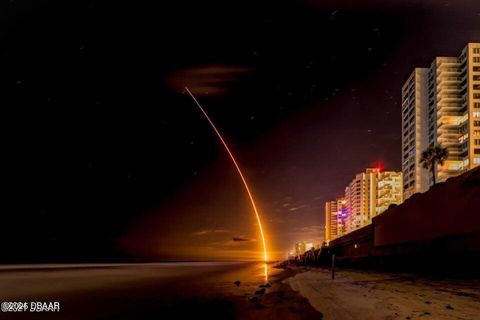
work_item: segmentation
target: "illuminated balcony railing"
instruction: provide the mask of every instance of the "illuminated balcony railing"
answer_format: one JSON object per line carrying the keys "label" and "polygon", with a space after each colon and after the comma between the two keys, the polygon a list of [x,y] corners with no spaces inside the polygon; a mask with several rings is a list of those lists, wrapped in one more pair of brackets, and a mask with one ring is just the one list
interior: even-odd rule
{"label": "illuminated balcony railing", "polygon": [[443,90],[449,90],[456,91],[460,91],[460,88],[458,84],[437,84],[437,92],[439,92]]}
{"label": "illuminated balcony railing", "polygon": [[439,93],[437,95],[437,100],[444,99],[455,99],[459,100],[463,97],[458,94]]}
{"label": "illuminated balcony railing", "polygon": [[439,68],[438,72],[437,73],[437,78],[439,78],[443,75],[441,74],[460,74],[460,70],[459,69],[454,67],[450,68],[451,67],[447,67],[443,68]]}
{"label": "illuminated balcony railing", "polygon": [[458,126],[460,125],[467,120],[464,116],[452,116],[442,115],[438,118],[437,123],[437,129],[441,129],[439,128],[444,127]]}
{"label": "illuminated balcony railing", "polygon": [[458,129],[449,129],[443,128],[438,132],[438,136],[437,140],[439,141],[442,139],[458,139],[460,136],[460,131],[459,133]]}
{"label": "illuminated balcony railing", "polygon": [[440,142],[442,146],[447,147],[445,146],[456,145],[460,144],[458,140],[459,139],[442,139]]}
{"label": "illuminated balcony railing", "polygon": [[451,109],[457,109],[457,107],[442,107],[442,108],[438,110],[437,115],[438,119],[441,119],[447,117],[463,117],[463,113],[456,111],[451,111]]}
{"label": "illuminated balcony railing", "polygon": [[437,85],[439,85],[444,82],[458,82],[463,78],[456,76],[446,76],[439,78],[437,81]]}

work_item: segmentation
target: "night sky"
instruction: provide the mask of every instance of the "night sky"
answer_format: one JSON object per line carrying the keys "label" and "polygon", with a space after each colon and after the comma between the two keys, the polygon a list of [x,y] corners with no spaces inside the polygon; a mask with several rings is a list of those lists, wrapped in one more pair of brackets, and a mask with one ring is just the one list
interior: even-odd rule
{"label": "night sky", "polygon": [[3,245],[0,262],[57,261],[251,259],[260,258],[257,227],[248,199],[230,161],[205,119],[182,89],[188,85],[216,123],[235,152],[252,187],[263,216],[273,257],[283,258],[297,240],[319,243],[323,240],[324,202],[343,193],[345,187],[355,174],[380,162],[388,169],[400,170],[401,144],[400,94],[402,85],[415,66],[428,66],[435,56],[458,55],[467,42],[480,41],[480,1],[379,1],[236,1],[32,1],[11,0],[0,3],[0,104],[2,112],[2,192],[0,241]]}

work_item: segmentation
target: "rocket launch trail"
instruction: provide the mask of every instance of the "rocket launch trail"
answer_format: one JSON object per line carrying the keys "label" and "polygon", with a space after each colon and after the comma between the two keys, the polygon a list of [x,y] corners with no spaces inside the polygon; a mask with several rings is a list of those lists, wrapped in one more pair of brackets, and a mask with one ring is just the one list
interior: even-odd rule
{"label": "rocket launch trail", "polygon": [[251,203],[256,218],[260,233],[263,246],[263,256],[265,263],[268,259],[267,249],[265,237],[259,213],[256,205],[251,191],[239,165],[238,164],[234,156],[220,132],[206,112],[192,93],[186,86],[185,89],[203,114],[215,132],[231,159],[242,181]]}

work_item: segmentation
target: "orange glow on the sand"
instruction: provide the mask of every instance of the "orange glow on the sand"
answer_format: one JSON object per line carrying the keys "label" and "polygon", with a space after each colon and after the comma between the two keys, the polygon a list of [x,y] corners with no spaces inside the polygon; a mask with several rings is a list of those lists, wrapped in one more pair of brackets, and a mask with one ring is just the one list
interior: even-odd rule
{"label": "orange glow on the sand", "polygon": [[264,265],[264,271],[265,283],[268,283],[268,266],[266,262]]}
{"label": "orange glow on the sand", "polygon": [[[249,198],[254,211],[262,241],[263,247],[263,258],[265,262],[268,260],[267,247],[264,233],[259,213],[256,206],[254,199],[247,182],[233,154],[230,150],[226,142],[223,138],[221,134],[213,122],[197,100],[188,88],[189,87],[185,87],[186,91],[187,91],[210,124],[225,148],[233,163],[242,181]],[[267,272],[267,267],[265,264],[265,276],[268,277]]]}

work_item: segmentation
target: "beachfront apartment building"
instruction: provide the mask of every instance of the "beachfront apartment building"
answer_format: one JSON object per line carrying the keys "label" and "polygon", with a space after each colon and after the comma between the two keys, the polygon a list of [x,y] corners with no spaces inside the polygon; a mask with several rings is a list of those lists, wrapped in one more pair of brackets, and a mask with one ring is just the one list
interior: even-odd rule
{"label": "beachfront apartment building", "polygon": [[414,193],[427,191],[433,180],[430,172],[422,168],[418,161],[421,154],[429,146],[438,145],[447,148],[449,155],[443,166],[438,165],[435,171],[436,181],[441,182],[480,165],[480,43],[468,43],[458,57],[436,57],[428,68],[416,68],[405,83],[402,89],[402,169],[404,176],[404,197],[407,198]]}
{"label": "beachfront apartment building", "polygon": [[428,148],[428,72],[429,68],[415,68],[402,88],[402,168],[404,184],[403,187],[405,199],[418,192],[424,192],[428,190],[429,186],[429,171],[423,168],[420,162],[422,151]]}
{"label": "beachfront apartment building", "polygon": [[460,60],[456,57],[436,57],[431,65],[428,73],[429,117],[429,145],[433,145],[438,144],[447,149],[449,155],[444,166],[438,167],[436,171],[437,181],[443,181],[452,176],[455,176],[463,172],[464,164],[461,154],[461,144],[460,140],[461,132],[460,126],[468,119],[462,109],[461,80],[461,65]]}
{"label": "beachfront apartment building", "polygon": [[342,216],[344,227],[344,234],[348,233],[367,225],[371,223],[372,218],[384,212],[392,204],[401,204],[403,201],[403,175],[401,172],[387,171],[382,171],[378,168],[368,168],[363,172],[356,174],[345,190],[345,205]]}
{"label": "beachfront apartment building", "polygon": [[345,233],[345,228],[343,218],[343,213],[345,205],[345,198],[341,197],[336,199],[325,203],[325,240],[330,241],[335,239],[341,236]]}
{"label": "beachfront apartment building", "polygon": [[346,220],[346,231],[347,233],[362,227],[368,224],[375,210],[376,198],[376,176],[379,171],[377,168],[369,168],[364,172],[356,174],[354,178],[346,188],[345,193],[347,217]]}

